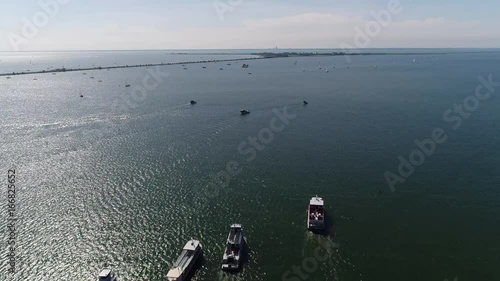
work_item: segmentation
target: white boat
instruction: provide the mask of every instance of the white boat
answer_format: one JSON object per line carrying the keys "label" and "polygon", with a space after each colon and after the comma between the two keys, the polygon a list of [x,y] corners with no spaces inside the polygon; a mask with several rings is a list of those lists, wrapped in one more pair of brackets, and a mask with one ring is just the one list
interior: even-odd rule
{"label": "white boat", "polygon": [[329,73],[329,71],[327,67],[325,70],[326,73]]}
{"label": "white boat", "polygon": [[109,269],[106,269],[102,270],[98,277],[97,281],[117,281],[117,277],[116,276],[113,272],[113,271]]}
{"label": "white boat", "polygon": [[240,268],[242,255],[244,250],[245,242],[242,225],[240,224],[232,224],[231,227],[226,244],[225,249],[223,256],[222,266],[222,270],[231,271],[237,270]]}
{"label": "white boat", "polygon": [[311,198],[310,202],[307,209],[307,228],[310,230],[323,230],[325,227],[325,219],[324,202],[322,198],[317,196]]}
{"label": "white boat", "polygon": [[240,114],[243,115],[249,114],[251,112],[249,110],[243,109],[241,111],[240,109]]}
{"label": "white boat", "polygon": [[186,244],[177,260],[173,265],[172,269],[168,272],[167,277],[167,281],[185,281],[187,277],[200,257],[202,256],[202,246],[199,240],[189,240]]}

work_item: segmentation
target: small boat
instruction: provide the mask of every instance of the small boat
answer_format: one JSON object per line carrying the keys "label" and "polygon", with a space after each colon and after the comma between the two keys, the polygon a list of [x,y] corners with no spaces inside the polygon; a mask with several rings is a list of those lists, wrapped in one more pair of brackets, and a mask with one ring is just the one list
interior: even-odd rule
{"label": "small boat", "polygon": [[310,230],[323,230],[325,227],[325,219],[324,202],[322,198],[317,196],[313,197],[312,197],[308,206],[307,213],[307,228]]}
{"label": "small boat", "polygon": [[377,68],[377,65],[374,65],[374,68]]}
{"label": "small boat", "polygon": [[325,70],[326,73],[329,73],[329,71],[327,67]]}
{"label": "small boat", "polygon": [[218,70],[223,70],[223,68],[221,68]]}
{"label": "small boat", "polygon": [[242,68],[247,68],[250,66],[248,64],[244,64],[243,63]]}
{"label": "small boat", "polygon": [[84,72],[83,74],[82,72],[82,75],[86,75],[88,74]]}
{"label": "small boat", "polygon": [[94,79],[96,77],[91,76],[90,79]]}
{"label": "small boat", "polygon": [[108,269],[103,269],[105,270],[102,270],[98,277],[97,281],[117,281],[117,280],[116,276],[112,270]]}
{"label": "small boat", "polygon": [[240,110],[240,114],[243,115],[249,114],[251,112],[249,110],[243,109],[244,110]]}
{"label": "small boat", "polygon": [[131,85],[130,84],[126,84],[125,87],[130,87]]}
{"label": "small boat", "polygon": [[222,266],[222,270],[231,271],[238,270],[240,267],[242,254],[244,250],[245,242],[242,225],[240,224],[232,224],[230,230],[226,243],[225,250],[223,256]]}
{"label": "small boat", "polygon": [[303,101],[303,105],[307,105],[309,103],[307,101]]}
{"label": "small boat", "polygon": [[80,97],[83,98],[83,95],[81,93]]}
{"label": "small boat", "polygon": [[205,69],[208,67],[204,66],[201,68]]}
{"label": "small boat", "polygon": [[247,74],[251,75],[253,73],[250,72]]}
{"label": "small boat", "polygon": [[35,81],[39,79],[35,78],[32,80],[36,80]]}
{"label": "small boat", "polygon": [[187,277],[200,257],[202,256],[202,246],[199,240],[191,240],[186,243],[180,255],[170,270],[167,275],[167,281],[185,281]]}
{"label": "small boat", "polygon": [[7,79],[11,79],[11,77],[9,76],[7,77],[5,78]]}
{"label": "small boat", "polygon": [[225,65],[230,66],[232,65],[229,63]]}
{"label": "small boat", "polygon": [[98,82],[102,82],[102,80],[98,80]]}
{"label": "small boat", "polygon": [[196,104],[198,102],[194,100],[191,100],[190,103],[192,105]]}

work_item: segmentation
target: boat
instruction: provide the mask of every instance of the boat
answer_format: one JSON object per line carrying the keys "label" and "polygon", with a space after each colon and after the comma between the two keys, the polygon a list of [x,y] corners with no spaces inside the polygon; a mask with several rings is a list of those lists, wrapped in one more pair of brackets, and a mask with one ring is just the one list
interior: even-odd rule
{"label": "boat", "polygon": [[241,110],[240,111],[241,115],[245,115],[250,113],[250,111],[245,109]]}
{"label": "boat", "polygon": [[9,76],[7,77],[5,78],[7,79],[11,79],[11,77]]}
{"label": "boat", "polygon": [[243,229],[241,224],[232,224],[230,230],[226,243],[225,250],[223,256],[222,266],[222,270],[230,271],[239,270],[241,262],[242,254],[244,250],[245,242],[243,233]]}
{"label": "boat", "polygon": [[187,277],[200,257],[202,256],[202,246],[199,240],[191,240],[186,243],[180,255],[170,270],[167,275],[167,281],[185,281]]}
{"label": "boat", "polygon": [[83,98],[83,95],[81,93],[80,97]]}
{"label": "boat", "polygon": [[325,70],[326,73],[329,73],[329,71],[327,67]]}
{"label": "boat", "polygon": [[303,105],[307,105],[309,103],[307,101],[303,101]]}
{"label": "boat", "polygon": [[126,84],[125,87],[130,87],[131,85],[130,84]]}
{"label": "boat", "polygon": [[312,197],[308,206],[307,213],[307,228],[310,230],[323,230],[325,227],[325,221],[324,202],[322,198],[317,196],[313,197]]}
{"label": "boat", "polygon": [[190,103],[192,105],[196,104],[197,102],[195,100],[191,100]]}
{"label": "boat", "polygon": [[208,67],[204,66],[201,68],[205,69]]}
{"label": "boat", "polygon": [[117,280],[116,276],[112,270],[108,269],[103,269],[105,270],[102,270],[98,277],[97,281],[117,281]]}
{"label": "boat", "polygon": [[242,68],[247,68],[250,66],[248,64],[244,64],[243,63]]}

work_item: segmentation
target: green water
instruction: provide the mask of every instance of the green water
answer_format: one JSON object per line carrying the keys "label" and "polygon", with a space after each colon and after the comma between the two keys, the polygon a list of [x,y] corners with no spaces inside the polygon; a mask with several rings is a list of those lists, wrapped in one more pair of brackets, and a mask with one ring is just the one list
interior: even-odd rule
{"label": "green water", "polygon": [[[444,112],[474,93],[480,75],[500,80],[500,53],[486,52],[472,54],[422,55],[415,64],[412,56],[377,56],[355,57],[350,65],[341,57],[334,57],[264,60],[251,62],[248,70],[237,64],[207,64],[207,70],[198,65],[162,67],[169,75],[140,99],[131,98],[134,87],[140,85],[149,72],[144,68],[94,72],[94,81],[78,72],[53,75],[21,76],[0,82],[2,146],[2,172],[14,166],[17,172],[18,202],[17,272],[13,280],[93,280],[102,267],[110,267],[124,280],[163,280],[187,240],[199,238],[204,248],[204,261],[192,280],[364,280],[492,280],[498,279],[500,258],[499,226],[500,202],[500,141],[499,88],[455,130],[442,118]],[[386,171],[397,173],[399,155],[407,157],[415,147],[414,140],[429,138],[433,128],[442,127],[449,137],[404,183],[398,183],[392,193],[383,177]],[[243,224],[250,252],[241,272],[233,275],[222,274],[220,267],[225,240],[231,223]],[[317,235],[306,231],[306,208],[310,197],[316,195],[324,197],[329,224],[327,234]],[[238,148],[251,149],[248,138],[268,133],[272,119],[282,129],[251,152],[240,153]],[[215,188],[210,174],[225,170],[237,162],[242,171]],[[285,109],[295,116],[284,125],[275,112]],[[2,274],[9,268],[5,258],[0,261]],[[250,115],[240,116],[239,109],[251,110]],[[6,219],[0,222],[2,231],[6,230]],[[319,253],[326,257],[321,261],[313,257]],[[331,71],[318,70],[319,63]],[[189,104],[190,99],[199,101],[193,106]]]}

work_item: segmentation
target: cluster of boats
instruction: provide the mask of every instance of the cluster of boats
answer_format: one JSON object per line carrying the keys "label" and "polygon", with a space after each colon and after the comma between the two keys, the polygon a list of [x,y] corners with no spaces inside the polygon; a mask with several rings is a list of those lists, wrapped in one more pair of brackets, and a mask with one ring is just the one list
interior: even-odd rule
{"label": "cluster of boats", "polygon": [[[202,246],[199,240],[190,240],[185,245],[180,255],[167,275],[167,281],[185,281],[190,276],[195,265],[202,256],[203,254]],[[241,224],[233,224],[231,226],[224,250],[221,269],[225,271],[236,271],[240,269],[242,257],[245,245],[245,241],[243,233],[243,229]]]}
{"label": "cluster of boats", "polygon": [[[203,256],[203,248],[201,242],[193,239],[188,241],[183,248],[179,256],[167,274],[167,281],[187,281],[193,273],[195,266]],[[245,238],[243,232],[243,228],[241,224],[232,224],[225,245],[222,259],[221,270],[229,272],[234,272],[240,270],[242,263],[242,259],[246,246]],[[307,222],[306,229],[313,231],[320,231],[324,230],[326,226],[325,221],[325,215],[324,202],[321,197],[315,196],[310,199],[307,209]],[[99,275],[97,281],[118,281],[114,272],[109,269],[104,269]]]}

